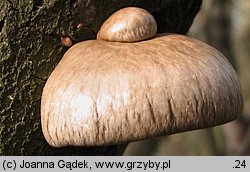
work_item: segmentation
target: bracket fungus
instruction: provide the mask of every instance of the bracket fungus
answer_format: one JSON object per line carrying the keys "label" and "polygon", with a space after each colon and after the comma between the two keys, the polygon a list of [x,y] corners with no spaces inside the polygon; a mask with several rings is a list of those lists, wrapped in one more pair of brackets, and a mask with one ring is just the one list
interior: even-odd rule
{"label": "bracket fungus", "polygon": [[48,143],[53,147],[72,146],[95,146],[116,144],[198,129],[206,128],[226,123],[235,119],[242,112],[242,97],[240,84],[236,72],[224,56],[214,48],[200,41],[183,35],[173,34],[156,34],[157,27],[154,18],[145,10],[134,7],[127,7],[113,14],[104,24],[99,31],[97,40],[90,40],[81,42],[74,45],[67,51],[48,79],[42,93],[41,112],[42,131]]}

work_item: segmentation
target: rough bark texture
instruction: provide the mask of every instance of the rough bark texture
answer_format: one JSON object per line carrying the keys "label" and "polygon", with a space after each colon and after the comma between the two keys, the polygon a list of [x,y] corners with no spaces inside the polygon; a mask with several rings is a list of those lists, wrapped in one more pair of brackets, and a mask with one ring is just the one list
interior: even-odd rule
{"label": "rough bark texture", "polygon": [[137,6],[146,9],[153,14],[158,24],[158,32],[171,32],[185,34],[188,30],[201,5],[201,0],[129,0],[125,1],[113,0],[18,0],[0,0],[0,67],[1,71],[0,80],[0,155],[116,155],[122,153],[126,145],[102,147],[88,147],[81,148],[73,147],[69,147],[57,149],[50,147],[45,141],[41,131],[40,120],[40,100],[42,89],[49,75],[68,48],[64,46],[65,42],[64,38],[69,37],[75,43],[83,40],[94,39],[102,23],[114,12],[121,8],[128,6]]}

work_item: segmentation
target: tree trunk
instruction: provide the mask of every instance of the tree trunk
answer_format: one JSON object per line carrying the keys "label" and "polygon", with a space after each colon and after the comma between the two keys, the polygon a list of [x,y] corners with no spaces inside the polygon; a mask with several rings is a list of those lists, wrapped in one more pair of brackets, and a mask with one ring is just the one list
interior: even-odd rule
{"label": "tree trunk", "polygon": [[0,155],[121,155],[127,144],[102,147],[76,147],[54,148],[50,147],[46,142],[41,132],[40,119],[40,104],[42,89],[49,75],[52,71],[72,42],[73,44],[88,39],[94,39],[98,30],[104,21],[114,12],[121,8],[128,6],[137,6],[148,10],[156,18],[158,25],[158,32],[171,32],[185,34],[191,25],[195,16],[199,10],[201,4],[201,0],[157,0],[153,1],[147,0],[129,0],[125,1],[113,0],[21,0],[0,0],[0,66],[1,70],[0,81],[0,144]]}

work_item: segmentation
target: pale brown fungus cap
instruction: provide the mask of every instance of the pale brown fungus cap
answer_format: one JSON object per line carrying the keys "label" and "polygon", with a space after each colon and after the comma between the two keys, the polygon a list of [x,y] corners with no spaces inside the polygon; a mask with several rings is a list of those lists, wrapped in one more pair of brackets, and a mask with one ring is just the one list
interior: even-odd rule
{"label": "pale brown fungus cap", "polygon": [[99,40],[90,40],[79,43],[71,47],[66,53],[47,81],[42,94],[41,114],[43,134],[50,145],[57,147],[72,145],[77,146],[92,146],[116,144],[149,138],[219,125],[236,119],[242,110],[242,97],[240,84],[236,72],[224,56],[211,46],[186,36],[173,34],[164,34],[145,41],[129,43],[114,42]]}
{"label": "pale brown fungus cap", "polygon": [[151,37],[156,36],[155,35],[157,31],[157,26],[156,22],[154,18],[150,13],[143,9],[135,7],[128,7],[120,10],[111,15],[103,24],[100,30],[97,35],[97,39],[100,40],[104,40],[118,42],[132,42],[139,41],[151,38]]}

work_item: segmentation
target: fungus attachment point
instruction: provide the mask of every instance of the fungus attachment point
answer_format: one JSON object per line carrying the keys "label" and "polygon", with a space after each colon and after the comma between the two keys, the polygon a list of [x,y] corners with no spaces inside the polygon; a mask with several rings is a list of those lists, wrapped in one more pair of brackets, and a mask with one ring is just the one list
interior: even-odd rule
{"label": "fungus attachment point", "polygon": [[[147,30],[138,23],[146,23],[146,28],[153,25],[154,21],[151,17],[141,18],[141,12],[147,16],[151,16],[145,10],[133,8],[127,8],[116,13],[119,18],[110,17],[104,25],[99,33],[98,39],[121,41],[120,43],[109,41],[88,40],[74,45],[66,52],[60,62],[49,77],[43,90],[41,104],[41,120],[43,133],[48,143],[54,147],[71,146],[96,146],[117,144],[187,131],[216,126],[236,119],[242,110],[242,97],[240,83],[236,73],[228,61],[219,51],[208,45],[197,40],[183,35],[171,34],[162,34],[145,41],[126,43],[121,42],[139,41],[144,32],[143,40],[149,38],[157,30],[155,25],[152,30]],[[113,34],[112,24],[116,25],[116,21],[118,26],[122,23],[127,26]],[[123,12],[132,10],[126,16]],[[124,37],[125,33],[130,35]],[[104,37],[108,35],[113,37]]]}
{"label": "fungus attachment point", "polygon": [[117,42],[131,42],[140,41],[151,38],[155,36],[157,31],[157,25],[155,20],[153,16],[145,10],[140,8],[132,7],[127,7],[116,12],[112,15],[105,21],[97,35],[97,39],[99,40],[103,40]]}

